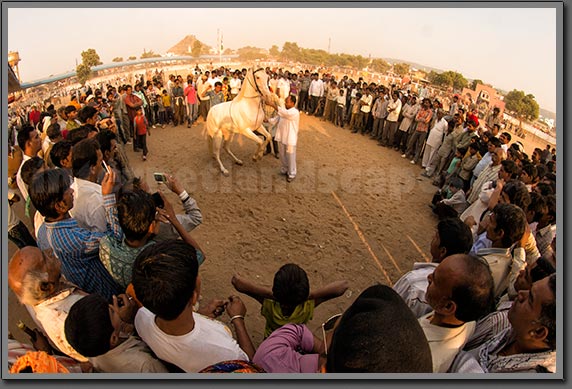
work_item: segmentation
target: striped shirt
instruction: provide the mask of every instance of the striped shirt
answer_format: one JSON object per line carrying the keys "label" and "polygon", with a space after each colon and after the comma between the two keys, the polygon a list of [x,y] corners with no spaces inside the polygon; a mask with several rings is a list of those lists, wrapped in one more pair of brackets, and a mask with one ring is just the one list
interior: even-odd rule
{"label": "striped shirt", "polygon": [[121,293],[122,289],[113,279],[99,259],[99,249],[100,241],[104,236],[109,235],[119,240],[123,240],[123,233],[118,222],[115,195],[110,194],[103,197],[107,223],[107,231],[103,232],[92,231],[79,227],[77,220],[71,218],[54,222],[45,222],[38,231],[38,247],[43,250],[52,248],[56,257],[62,262],[62,273],[67,279],[88,293],[97,293],[111,301],[112,295]]}

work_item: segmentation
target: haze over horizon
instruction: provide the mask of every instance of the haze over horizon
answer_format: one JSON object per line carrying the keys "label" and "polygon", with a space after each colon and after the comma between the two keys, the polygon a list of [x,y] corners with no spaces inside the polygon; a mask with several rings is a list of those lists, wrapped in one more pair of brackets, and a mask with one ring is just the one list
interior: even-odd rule
{"label": "haze over horizon", "polygon": [[[163,54],[187,35],[193,35],[209,46],[217,46],[217,28],[223,32],[223,48],[238,49],[247,45],[268,49],[275,44],[281,49],[285,42],[296,42],[300,47],[327,50],[331,38],[331,53],[343,53],[381,58],[394,58],[438,69],[458,71],[468,79],[479,79],[505,91],[517,89],[534,95],[540,107],[556,113],[556,8],[375,8],[373,3],[370,8],[132,8],[8,8],[8,51],[18,51],[21,59],[19,69],[22,80],[26,82],[73,70],[81,60],[81,52],[89,48],[95,49],[104,64],[116,57],[140,56],[145,50]],[[277,29],[279,21],[287,21],[285,28]]]}

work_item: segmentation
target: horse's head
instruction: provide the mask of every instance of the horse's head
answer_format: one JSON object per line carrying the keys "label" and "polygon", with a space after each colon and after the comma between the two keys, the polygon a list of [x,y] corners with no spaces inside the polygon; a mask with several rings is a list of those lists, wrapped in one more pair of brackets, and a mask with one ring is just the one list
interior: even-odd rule
{"label": "horse's head", "polygon": [[255,86],[258,93],[267,98],[271,95],[271,93],[268,87],[268,82],[269,78],[263,68],[259,68],[258,70],[251,70],[252,72],[253,82]]}

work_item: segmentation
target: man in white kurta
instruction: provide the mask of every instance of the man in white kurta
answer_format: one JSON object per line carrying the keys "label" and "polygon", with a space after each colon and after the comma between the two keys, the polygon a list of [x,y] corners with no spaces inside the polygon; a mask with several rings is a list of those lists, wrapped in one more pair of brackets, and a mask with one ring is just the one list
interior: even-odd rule
{"label": "man in white kurta", "polygon": [[278,116],[268,120],[274,125],[277,121],[277,126],[275,139],[279,147],[279,153],[281,164],[281,174],[287,175],[287,181],[290,182],[295,178],[297,172],[296,167],[296,148],[298,136],[300,115],[299,111],[295,108],[296,100],[295,96],[290,95],[285,99],[284,107],[277,105],[274,101],[267,103],[278,110]]}

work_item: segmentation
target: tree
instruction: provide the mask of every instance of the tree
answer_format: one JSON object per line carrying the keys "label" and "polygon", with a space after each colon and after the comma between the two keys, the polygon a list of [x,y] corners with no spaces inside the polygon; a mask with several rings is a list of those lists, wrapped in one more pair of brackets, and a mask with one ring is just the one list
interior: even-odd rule
{"label": "tree", "polygon": [[117,57],[113,58],[112,62],[122,62],[124,61],[123,57]]}
{"label": "tree", "polygon": [[137,59],[136,56],[131,56],[127,58],[129,59],[127,60],[132,61]]}
{"label": "tree", "polygon": [[382,59],[374,59],[371,64],[371,68],[375,71],[381,73],[386,73],[391,67],[391,65],[384,60]]}
{"label": "tree", "polygon": [[446,88],[451,87],[455,89],[461,89],[467,86],[468,82],[463,75],[457,72],[452,71],[448,71],[440,73],[436,73],[435,71],[431,71],[428,75],[428,80],[432,83],[436,85],[441,86]]}
{"label": "tree", "polygon": [[395,73],[402,77],[408,74],[410,70],[410,66],[408,64],[404,63],[394,64],[394,73]]}
{"label": "tree", "polygon": [[283,47],[281,55],[283,59],[295,61],[300,61],[301,57],[301,50],[297,43],[293,42],[285,42],[283,46]]}
{"label": "tree", "polygon": [[154,58],[161,57],[161,55],[159,54],[154,53],[152,50],[148,52],[145,51],[145,49],[140,58],[142,59],[149,58]]}
{"label": "tree", "polygon": [[86,50],[81,53],[82,59],[82,63],[86,65],[91,68],[92,67],[99,65],[103,64],[102,63],[99,56],[95,50],[90,48],[90,49]]}
{"label": "tree", "polygon": [[482,84],[484,84],[482,80],[478,79],[476,79],[472,81],[470,88],[475,91],[476,91],[477,85]]}
{"label": "tree", "polygon": [[234,51],[232,49],[228,48],[224,50],[223,55],[230,55],[234,54]]}
{"label": "tree", "polygon": [[262,59],[266,58],[266,54],[264,54],[262,49],[254,47],[249,46],[245,46],[247,47],[239,48],[237,51],[240,60],[243,61],[252,61],[258,59]]}
{"label": "tree", "polygon": [[367,66],[368,60],[367,58],[360,56],[362,55],[356,55],[354,59],[354,66],[359,70],[361,70]]}
{"label": "tree", "polygon": [[537,119],[539,115],[539,106],[532,94],[526,94],[522,91],[514,89],[505,96],[504,100],[506,105],[506,109],[514,112],[519,120],[519,127],[522,127],[522,118],[530,121]]}
{"label": "tree", "polygon": [[194,57],[199,58],[202,53],[203,49],[203,45],[199,40],[195,40],[193,43],[193,45],[191,51],[191,55]]}
{"label": "tree", "polygon": [[91,68],[87,65],[83,63],[80,63],[76,68],[76,76],[79,83],[83,86],[85,85],[86,81],[90,79],[92,75],[92,73]]}
{"label": "tree", "polygon": [[270,56],[274,57],[278,57],[280,54],[280,53],[279,49],[277,45],[273,45],[269,50]]}

